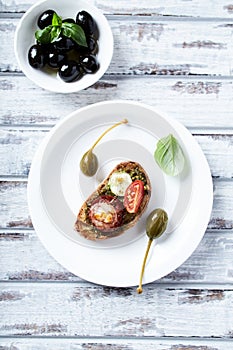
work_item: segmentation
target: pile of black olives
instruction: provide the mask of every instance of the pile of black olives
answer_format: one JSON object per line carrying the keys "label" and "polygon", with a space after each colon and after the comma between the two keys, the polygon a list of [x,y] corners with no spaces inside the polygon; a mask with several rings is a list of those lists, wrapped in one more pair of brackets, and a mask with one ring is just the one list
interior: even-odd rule
{"label": "pile of black olives", "polygon": [[[99,68],[99,64],[96,57],[98,50],[98,45],[99,33],[97,24],[91,15],[87,12],[83,10],[78,13],[75,20],[71,18],[64,19],[63,22],[75,23],[81,27],[82,27],[86,37],[87,47],[78,45],[74,40],[61,34],[59,36],[56,40],[51,43],[45,44],[39,43],[38,41],[32,46],[30,48],[28,52],[28,59],[29,63],[33,68],[38,69],[49,68],[57,71],[60,78],[65,82],[73,82],[79,80],[86,74],[95,74]],[[39,29],[43,29],[51,25],[53,17],[55,11],[49,9],[41,14],[37,22]]]}

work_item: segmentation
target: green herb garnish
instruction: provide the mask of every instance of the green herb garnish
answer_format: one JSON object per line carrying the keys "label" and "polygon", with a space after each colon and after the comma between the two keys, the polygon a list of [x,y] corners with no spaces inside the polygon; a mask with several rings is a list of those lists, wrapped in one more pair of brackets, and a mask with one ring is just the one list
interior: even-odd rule
{"label": "green herb garnish", "polygon": [[57,40],[60,35],[62,34],[62,35],[70,38],[74,41],[79,45],[82,46],[87,47],[87,45],[85,33],[81,26],[78,25],[74,23],[64,22],[63,22],[61,17],[56,14],[58,13],[54,13],[53,16],[52,20],[52,24],[48,26],[41,30],[37,30],[35,33],[36,40],[40,43],[43,44],[47,44],[52,43]]}
{"label": "green herb garnish", "polygon": [[155,149],[154,157],[157,163],[162,170],[168,175],[172,176],[176,176],[181,173],[183,169],[185,164],[185,160],[183,152],[178,142],[175,137],[171,134],[169,134],[169,135],[163,138],[158,141],[156,151]]}
{"label": "green herb garnish", "polygon": [[56,12],[54,12],[52,20],[52,26],[57,26],[61,27],[62,23],[62,18],[59,16],[58,16]]}

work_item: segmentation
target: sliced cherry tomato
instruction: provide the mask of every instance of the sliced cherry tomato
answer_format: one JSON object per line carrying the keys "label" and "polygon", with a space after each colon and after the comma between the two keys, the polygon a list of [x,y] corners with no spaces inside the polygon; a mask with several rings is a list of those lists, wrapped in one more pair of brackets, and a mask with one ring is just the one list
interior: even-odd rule
{"label": "sliced cherry tomato", "polygon": [[124,199],[124,205],[126,209],[129,213],[137,213],[142,202],[144,195],[144,185],[143,181],[139,180],[135,180],[129,185],[125,192]]}

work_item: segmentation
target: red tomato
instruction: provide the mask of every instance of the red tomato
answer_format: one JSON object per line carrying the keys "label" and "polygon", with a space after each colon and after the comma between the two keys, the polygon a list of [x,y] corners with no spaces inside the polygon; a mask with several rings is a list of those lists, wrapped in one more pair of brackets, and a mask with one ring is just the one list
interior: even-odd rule
{"label": "red tomato", "polygon": [[126,209],[129,213],[137,213],[138,210],[140,206],[144,196],[144,185],[143,181],[139,180],[135,180],[130,184],[126,190],[124,197],[124,205]]}

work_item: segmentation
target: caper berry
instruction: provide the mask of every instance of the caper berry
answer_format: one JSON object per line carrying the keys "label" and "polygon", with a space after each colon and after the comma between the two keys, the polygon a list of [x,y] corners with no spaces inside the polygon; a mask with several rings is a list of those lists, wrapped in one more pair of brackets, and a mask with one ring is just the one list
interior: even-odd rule
{"label": "caper berry", "polygon": [[155,209],[155,210],[151,212],[147,219],[146,224],[146,232],[149,238],[152,239],[158,238],[163,234],[165,230],[167,225],[168,219],[167,213],[162,209]]}
{"label": "caper berry", "polygon": [[91,149],[84,154],[80,162],[80,168],[83,173],[87,176],[93,176],[96,172],[98,168],[98,160],[96,156],[92,151]]}
{"label": "caper berry", "polygon": [[155,238],[159,238],[164,232],[166,230],[168,219],[167,213],[162,209],[156,209],[151,212],[147,218],[146,225],[146,232],[149,239],[148,243],[142,266],[140,277],[139,288],[138,286],[137,291],[139,294],[142,293],[142,280],[145,268],[147,258],[152,242]]}
{"label": "caper berry", "polygon": [[83,156],[80,162],[80,168],[83,173],[88,176],[94,176],[98,168],[98,160],[96,156],[93,152],[93,150],[98,143],[103,137],[104,135],[114,128],[122,124],[128,123],[128,120],[126,119],[123,120],[113,125],[103,132],[101,135],[93,145]]}

